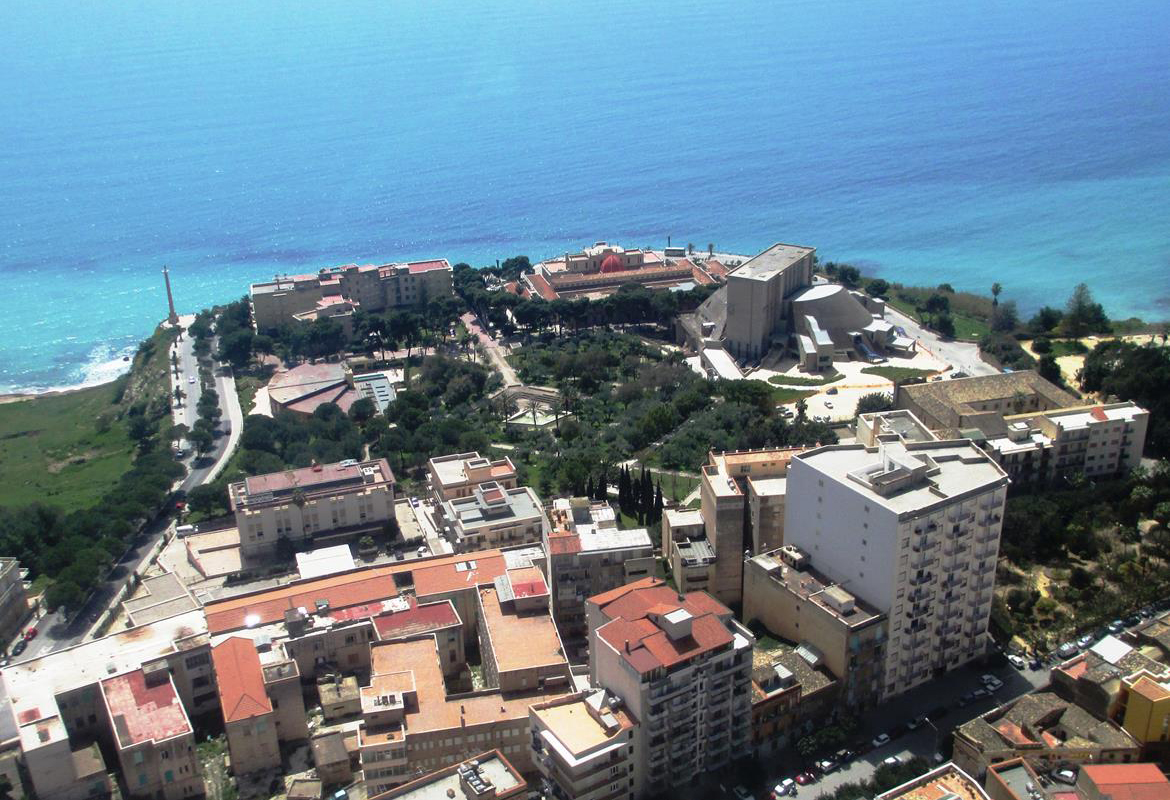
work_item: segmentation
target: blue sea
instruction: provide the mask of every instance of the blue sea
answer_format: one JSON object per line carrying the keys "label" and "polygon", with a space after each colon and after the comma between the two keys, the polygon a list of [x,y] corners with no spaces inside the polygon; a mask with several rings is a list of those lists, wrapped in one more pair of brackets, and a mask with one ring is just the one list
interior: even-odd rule
{"label": "blue sea", "polygon": [[181,313],[242,296],[251,281],[338,263],[436,256],[482,265],[519,253],[539,258],[602,239],[635,246],[681,243],[749,254],[780,240],[817,246],[822,259],[851,261],[892,280],[985,291],[997,280],[1024,310],[1064,301],[1075,283],[1086,280],[1111,315],[1170,319],[1170,4],[1163,0],[1066,0],[1062,2],[917,0],[692,2],[644,0],[446,2],[249,0],[79,2],[6,3],[0,30],[0,271],[5,299],[0,321],[0,391],[71,386],[106,379],[124,366],[121,357],[167,313],[160,269],[169,264]]}

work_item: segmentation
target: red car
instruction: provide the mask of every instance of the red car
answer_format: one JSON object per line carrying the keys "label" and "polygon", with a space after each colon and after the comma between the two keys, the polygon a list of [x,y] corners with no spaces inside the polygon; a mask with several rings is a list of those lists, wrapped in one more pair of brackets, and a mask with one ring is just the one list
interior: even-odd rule
{"label": "red car", "polygon": [[814,783],[816,779],[814,775],[809,772],[802,772],[795,776],[795,781],[797,784],[802,786]]}
{"label": "red car", "polygon": [[34,639],[38,634],[38,629],[34,626],[26,630],[23,637],[26,641]]}

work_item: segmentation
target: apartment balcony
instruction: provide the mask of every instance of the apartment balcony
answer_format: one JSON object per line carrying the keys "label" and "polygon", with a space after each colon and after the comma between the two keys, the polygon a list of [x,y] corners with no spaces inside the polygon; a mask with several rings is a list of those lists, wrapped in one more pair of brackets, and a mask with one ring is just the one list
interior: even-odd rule
{"label": "apartment balcony", "polygon": [[940,545],[940,543],[936,540],[922,539],[917,543],[912,545],[911,549],[916,553],[926,553]]}
{"label": "apartment balcony", "polygon": [[[923,585],[932,581],[934,577],[932,573],[927,572],[922,575],[913,577],[909,581],[910,585],[915,587]],[[920,569],[920,567],[913,565],[915,569]]]}
{"label": "apartment balcony", "polygon": [[984,547],[976,550],[973,554],[975,559],[982,561],[986,559],[993,558],[997,555],[997,549],[993,547]]}
{"label": "apartment balcony", "polygon": [[969,547],[966,545],[960,545],[956,544],[943,549],[943,556],[946,558],[952,558],[960,555],[968,551]]}

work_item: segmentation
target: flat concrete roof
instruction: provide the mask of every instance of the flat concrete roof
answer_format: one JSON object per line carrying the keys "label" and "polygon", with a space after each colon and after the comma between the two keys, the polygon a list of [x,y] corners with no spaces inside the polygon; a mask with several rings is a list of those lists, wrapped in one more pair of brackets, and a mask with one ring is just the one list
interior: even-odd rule
{"label": "flat concrete roof", "polygon": [[[863,445],[830,445],[803,453],[796,460],[833,479],[839,484],[900,515],[922,511],[966,495],[1007,485],[1007,475],[989,456],[968,440],[917,443],[887,442],[880,448],[867,448]],[[878,491],[888,479],[894,489]],[[923,475],[915,480],[911,475],[920,471]]]}
{"label": "flat concrete roof", "polygon": [[743,278],[755,280],[767,280],[782,272],[808,255],[815,252],[815,248],[781,243],[777,243],[753,257],[746,262],[730,272],[730,277]]}

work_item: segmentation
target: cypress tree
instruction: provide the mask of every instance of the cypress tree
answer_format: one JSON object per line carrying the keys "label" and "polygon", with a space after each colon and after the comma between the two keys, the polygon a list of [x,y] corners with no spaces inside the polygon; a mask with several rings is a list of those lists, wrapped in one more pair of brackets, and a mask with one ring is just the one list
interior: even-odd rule
{"label": "cypress tree", "polygon": [[585,494],[586,498],[593,499],[595,494],[593,480],[591,473],[587,479]]}
{"label": "cypress tree", "polygon": [[660,523],[662,518],[664,507],[663,497],[660,482],[656,489],[654,505],[653,523],[656,524]]}

